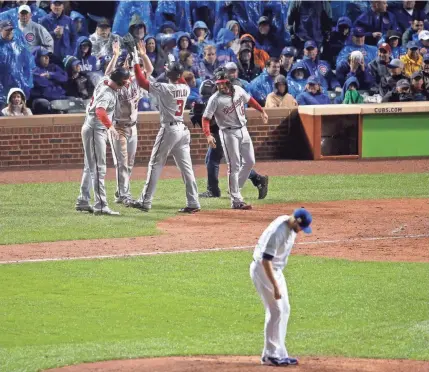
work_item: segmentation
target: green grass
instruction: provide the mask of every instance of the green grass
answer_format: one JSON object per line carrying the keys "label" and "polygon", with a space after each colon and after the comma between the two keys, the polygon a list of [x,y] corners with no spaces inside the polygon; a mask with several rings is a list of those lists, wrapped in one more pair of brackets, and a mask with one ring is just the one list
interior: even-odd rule
{"label": "green grass", "polygon": [[[205,253],[146,257],[142,258],[38,263],[0,266],[0,364],[2,371],[28,371],[88,361],[149,356],[207,354],[230,354],[259,355],[263,344],[263,308],[249,277],[250,252],[213,252]],[[428,286],[429,282],[429,265],[416,263],[358,262],[307,257],[291,256],[286,272],[292,310],[287,336],[289,352],[293,355],[314,355],[429,360]]]}
{"label": "green grass", "polygon": [[[94,216],[75,212],[74,205],[79,189],[79,183],[17,184],[0,186],[0,198],[2,205],[0,212],[0,244],[7,244],[65,240],[130,237],[158,234],[155,223],[175,214],[178,208],[185,206],[185,196],[183,182],[178,179],[160,181],[151,212],[146,214],[139,211],[112,204],[112,208],[122,212],[122,216],[115,218]],[[243,192],[244,196],[251,204],[322,201],[335,200],[422,197],[429,198],[429,174],[382,174],[380,175],[328,175],[306,176],[274,177],[270,178],[270,191],[266,200],[258,202],[255,188],[248,181]],[[229,208],[229,199],[225,193],[221,199],[201,200],[202,208],[207,209]],[[133,181],[133,194],[137,196],[144,182],[140,181]],[[112,199],[115,186],[114,182],[107,182],[108,196]],[[205,190],[205,180],[199,179],[199,190]],[[226,179],[221,180],[221,189],[226,191]]]}

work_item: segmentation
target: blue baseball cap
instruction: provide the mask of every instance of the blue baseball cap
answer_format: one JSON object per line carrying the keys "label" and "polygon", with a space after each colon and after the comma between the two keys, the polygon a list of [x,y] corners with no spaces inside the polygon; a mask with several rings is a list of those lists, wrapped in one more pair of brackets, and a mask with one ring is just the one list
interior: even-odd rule
{"label": "blue baseball cap", "polygon": [[317,46],[316,42],[312,40],[307,40],[309,41],[306,41],[304,45],[304,49],[315,48],[317,48]]}
{"label": "blue baseball cap", "polygon": [[300,208],[296,210],[295,209],[293,216],[295,218],[303,232],[308,234],[312,232],[312,227],[311,229],[310,225],[312,221],[312,217],[311,213],[304,208]]}
{"label": "blue baseball cap", "polygon": [[359,37],[361,37],[365,36],[365,30],[361,27],[356,27],[352,29],[352,36]]}
{"label": "blue baseball cap", "polygon": [[309,77],[308,76],[307,83],[308,84],[316,84],[320,85],[320,82],[318,78],[314,75],[313,75]]}
{"label": "blue baseball cap", "polygon": [[62,5],[63,1],[59,0],[51,0],[51,4],[56,3],[61,3]]}
{"label": "blue baseball cap", "polygon": [[284,47],[281,53],[281,55],[290,56],[295,56],[296,54],[296,50],[295,48],[290,46],[285,46],[287,47]]}
{"label": "blue baseball cap", "polygon": [[4,31],[6,31],[14,29],[14,27],[11,21],[7,20],[2,20],[4,21],[0,21],[0,31],[6,30]]}
{"label": "blue baseball cap", "polygon": [[414,41],[409,41],[406,46],[408,50],[409,49],[417,49],[419,48],[418,44]]}

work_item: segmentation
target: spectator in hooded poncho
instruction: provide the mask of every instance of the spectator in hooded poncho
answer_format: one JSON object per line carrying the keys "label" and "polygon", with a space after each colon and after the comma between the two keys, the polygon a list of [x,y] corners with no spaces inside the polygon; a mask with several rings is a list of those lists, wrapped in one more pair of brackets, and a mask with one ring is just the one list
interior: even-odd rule
{"label": "spectator in hooded poncho", "polygon": [[335,103],[339,104],[343,103],[344,104],[358,104],[363,103],[363,98],[358,91],[359,87],[359,82],[356,77],[352,76],[352,77],[348,78],[345,83],[342,90],[341,96],[336,98]]}
{"label": "spectator in hooded poncho", "polygon": [[247,46],[242,45],[239,52],[238,57],[240,63],[239,74],[240,78],[249,82],[251,81],[261,74],[262,70],[259,66],[255,64],[253,54],[253,50]]}
{"label": "spectator in hooded poncho", "polygon": [[344,46],[351,41],[351,35],[352,21],[347,17],[340,17],[337,22],[337,26],[333,28],[331,33],[329,39],[324,42],[323,51],[321,58],[327,61],[332,67],[334,70],[336,67],[336,57]]}
{"label": "spectator in hooded poncho", "polygon": [[225,28],[229,29],[235,35],[235,39],[233,41],[231,45],[231,48],[236,55],[237,55],[240,49],[240,26],[238,22],[234,20],[231,20],[226,23]]}
{"label": "spectator in hooded poncho", "polygon": [[255,37],[256,41],[261,48],[263,50],[267,52],[267,54],[273,57],[279,57],[283,46],[283,40],[280,40],[277,29],[271,22],[269,18],[265,16],[261,16],[258,21],[258,31]]}
{"label": "spectator in hooded poncho", "polygon": [[175,34],[176,40],[176,46],[173,50],[173,53],[176,60],[179,59],[179,53],[182,51],[188,51],[193,55],[194,63],[195,66],[198,66],[199,62],[199,55],[195,52],[197,51],[198,52],[197,48],[193,45],[189,34],[184,32],[179,32]]}
{"label": "spectator in hooded poncho", "polygon": [[123,43],[129,54],[133,53],[139,42],[143,42],[144,38],[146,34],[146,26],[144,22],[138,14],[134,14],[131,19],[129,26],[128,32],[123,38]]}
{"label": "spectator in hooded poncho", "polygon": [[9,90],[7,97],[7,105],[1,112],[3,116],[29,116],[33,114],[30,109],[26,107],[26,98],[24,93],[21,89],[17,88],[13,88]]}
{"label": "spectator in hooded poncho", "polygon": [[1,21],[0,24],[0,107],[5,105],[7,101],[7,92],[12,88],[21,88],[28,99],[30,94],[30,90],[33,86],[33,79],[32,70],[35,65],[33,56],[30,52],[21,32],[15,29],[11,21]]}
{"label": "spectator in hooded poncho", "polygon": [[218,33],[216,41],[217,58],[221,66],[225,65],[228,62],[233,62],[238,63],[237,57],[234,53],[230,47],[231,46],[235,36],[231,31],[225,28],[221,28]]}
{"label": "spectator in hooded poncho", "polygon": [[288,90],[291,95],[296,98],[300,93],[304,92],[305,87],[307,83],[307,79],[309,75],[308,71],[302,61],[297,61],[292,67],[290,72],[287,77]]}
{"label": "spectator in hooded poncho", "polygon": [[288,93],[288,87],[286,79],[284,75],[278,75],[274,81],[274,90],[267,97],[265,105],[266,108],[283,107],[291,109],[296,108],[298,104],[294,97]]}
{"label": "spectator in hooded poncho", "polygon": [[211,40],[210,33],[210,32],[205,22],[201,21],[197,21],[194,25],[192,31],[192,40],[194,44],[197,48],[197,53],[200,57],[202,55],[204,48],[207,44],[213,44],[213,40]]}
{"label": "spectator in hooded poncho", "polygon": [[153,66],[154,70],[151,75],[155,78],[164,72],[164,68],[167,61],[167,57],[162,49],[158,44],[155,37],[151,35],[147,35],[144,40],[145,41],[146,53],[150,60]]}
{"label": "spectator in hooded poncho", "polygon": [[249,47],[252,51],[254,65],[258,65],[262,71],[265,67],[266,62],[268,61],[270,57],[267,52],[261,49],[256,48],[256,43],[255,39],[252,35],[248,34],[245,34],[240,37],[240,48],[244,46]]}
{"label": "spectator in hooded poncho", "polygon": [[73,10],[70,14],[70,18],[72,19],[76,32],[78,38],[83,37],[81,36],[89,37],[87,22],[84,16],[78,12]]}
{"label": "spectator in hooded poncho", "polygon": [[297,99],[298,105],[314,105],[331,104],[329,97],[323,92],[321,84],[319,80],[316,76],[310,76],[307,80],[307,84],[306,84],[304,92],[298,95]]}

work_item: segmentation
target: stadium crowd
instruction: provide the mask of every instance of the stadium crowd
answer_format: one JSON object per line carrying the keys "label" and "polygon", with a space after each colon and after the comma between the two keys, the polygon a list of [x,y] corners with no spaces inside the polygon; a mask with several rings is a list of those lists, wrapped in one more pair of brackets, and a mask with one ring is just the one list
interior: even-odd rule
{"label": "stadium crowd", "polygon": [[[200,87],[205,80],[212,79],[217,68],[224,66],[234,84],[242,86],[264,107],[293,107],[297,105],[344,104],[374,102],[429,101],[429,5],[427,1],[223,1],[136,1],[118,2],[113,20],[89,14],[84,15],[73,9],[77,2],[19,1],[0,1],[0,109],[3,116],[10,116],[67,112],[71,108],[82,111],[113,55],[113,43],[118,42],[123,51],[120,60],[125,61],[135,47],[144,49],[154,68],[151,78],[165,82],[164,66],[171,58],[180,61],[186,71],[184,77],[191,89],[187,109],[195,102],[202,102]],[[148,93],[139,103],[140,111],[156,110],[156,102]],[[94,33],[89,32],[90,21],[96,22]]]}

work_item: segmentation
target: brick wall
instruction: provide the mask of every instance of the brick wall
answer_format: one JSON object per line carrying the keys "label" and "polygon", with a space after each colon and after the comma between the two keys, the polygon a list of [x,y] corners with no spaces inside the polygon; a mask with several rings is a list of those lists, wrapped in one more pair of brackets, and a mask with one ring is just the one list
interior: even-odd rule
{"label": "brick wall", "polygon": [[[71,115],[39,116],[20,118],[0,118],[0,167],[27,167],[38,166],[79,165],[83,164],[83,153],[80,132],[85,115],[77,114]],[[260,160],[276,159],[288,157],[287,152],[291,123],[296,126],[299,121],[297,112],[283,109],[270,109],[268,112],[270,119],[267,125],[262,124],[259,114],[254,110],[247,110],[249,120],[248,127],[254,143],[256,158]],[[139,138],[136,160],[136,164],[144,164],[148,162],[154,141],[159,129],[159,115],[155,113],[141,113],[139,117]],[[207,142],[200,128],[194,128],[189,123],[192,139],[191,149],[193,162],[203,162],[207,149]],[[108,147],[108,163],[113,165],[109,145]],[[189,122],[187,114],[184,119]]]}

